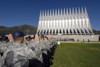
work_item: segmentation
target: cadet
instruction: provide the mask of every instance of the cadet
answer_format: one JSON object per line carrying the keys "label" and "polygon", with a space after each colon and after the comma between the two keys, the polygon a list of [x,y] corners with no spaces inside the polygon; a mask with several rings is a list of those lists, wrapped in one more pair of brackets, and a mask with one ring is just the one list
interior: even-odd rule
{"label": "cadet", "polygon": [[26,37],[27,42],[28,41],[31,41],[32,37],[31,39],[31,36],[30,36]]}
{"label": "cadet", "polygon": [[0,54],[0,67],[2,67],[2,59]]}
{"label": "cadet", "polygon": [[35,50],[35,51],[38,55],[37,59],[40,61],[42,62],[40,63],[43,63],[43,59],[41,50],[39,44],[39,38],[37,34],[35,34],[33,38],[34,40],[35,41],[30,41],[29,45],[27,46],[33,50]]}
{"label": "cadet", "polygon": [[4,52],[8,47],[9,45],[8,46],[9,41],[7,36],[3,36],[2,41],[0,47],[0,52],[1,56],[2,56]]}
{"label": "cadet", "polygon": [[[28,67],[32,64],[31,63],[35,64],[33,66],[38,67],[40,66],[37,66],[41,64],[37,64],[37,63],[33,61],[33,59],[37,60],[36,57],[37,59],[37,54],[35,53],[36,52],[31,49],[25,46],[27,45],[23,44],[24,40],[24,33],[20,31],[17,31],[13,33],[13,36],[14,42],[12,46],[8,46],[10,47],[7,49],[8,50],[4,52],[3,58],[4,62],[3,60],[3,65],[9,67]],[[30,62],[31,59],[32,62]]]}
{"label": "cadet", "polygon": [[32,36],[28,36],[27,38],[26,36],[26,41],[24,43],[27,45],[29,45],[32,38],[30,37]]}
{"label": "cadet", "polygon": [[2,36],[0,34],[0,42],[2,42]]}
{"label": "cadet", "polygon": [[3,36],[2,41],[4,43],[8,43],[9,41],[9,40],[7,36]]}

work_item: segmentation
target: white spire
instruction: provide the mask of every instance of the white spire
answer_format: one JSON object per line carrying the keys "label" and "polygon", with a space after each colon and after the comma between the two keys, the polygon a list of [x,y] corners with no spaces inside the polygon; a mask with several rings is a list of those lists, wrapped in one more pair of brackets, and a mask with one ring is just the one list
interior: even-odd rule
{"label": "white spire", "polygon": [[64,16],[65,14],[65,7],[64,9]]}
{"label": "white spire", "polygon": [[47,16],[49,16],[49,10],[48,8]]}
{"label": "white spire", "polygon": [[78,14],[80,14],[80,8],[78,6]]}
{"label": "white spire", "polygon": [[72,10],[72,14],[74,15],[74,7]]}
{"label": "white spire", "polygon": [[53,17],[54,15],[54,8],[53,10]]}
{"label": "white spire", "polygon": [[66,10],[67,16],[68,14],[68,7]]}
{"label": "white spire", "polygon": [[62,14],[62,7],[61,9],[61,16]]}
{"label": "white spire", "polygon": [[45,11],[45,17],[46,15],[46,9]]}
{"label": "white spire", "polygon": [[88,15],[87,12],[86,6],[85,8],[85,14]]}
{"label": "white spire", "polygon": [[59,7],[58,10],[58,17],[60,15],[59,12]]}
{"label": "white spire", "polygon": [[75,8],[75,13],[77,16],[77,8]]}
{"label": "white spire", "polygon": [[82,14],[84,14],[83,7],[81,8],[82,10]]}
{"label": "white spire", "polygon": [[41,16],[41,9],[40,11],[40,18]]}
{"label": "white spire", "polygon": [[70,7],[69,10],[70,13],[69,13],[71,16],[71,9]]}
{"label": "white spire", "polygon": [[44,11],[42,11],[42,16],[44,16]]}
{"label": "white spire", "polygon": [[55,9],[55,15],[57,15],[57,9]]}
{"label": "white spire", "polygon": [[50,10],[50,17],[51,15],[51,8]]}

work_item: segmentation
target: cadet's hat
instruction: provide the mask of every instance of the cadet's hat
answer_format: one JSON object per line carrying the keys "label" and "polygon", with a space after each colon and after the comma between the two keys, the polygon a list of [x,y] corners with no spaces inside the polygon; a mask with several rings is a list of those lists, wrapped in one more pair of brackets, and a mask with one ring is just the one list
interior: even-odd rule
{"label": "cadet's hat", "polygon": [[48,37],[46,36],[44,37],[48,39]]}
{"label": "cadet's hat", "polygon": [[41,38],[44,38],[44,35],[41,35]]}
{"label": "cadet's hat", "polygon": [[31,36],[27,36],[29,37],[26,37],[26,39],[31,39]]}
{"label": "cadet's hat", "polygon": [[8,40],[8,37],[7,36],[3,36],[2,40]]}
{"label": "cadet's hat", "polygon": [[24,33],[20,31],[17,31],[13,33],[13,38],[22,37],[24,37]]}

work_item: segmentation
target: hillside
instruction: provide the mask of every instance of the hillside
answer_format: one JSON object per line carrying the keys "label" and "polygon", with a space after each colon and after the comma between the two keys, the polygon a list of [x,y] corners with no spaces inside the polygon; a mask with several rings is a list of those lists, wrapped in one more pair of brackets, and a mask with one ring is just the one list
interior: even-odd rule
{"label": "hillside", "polygon": [[35,26],[25,25],[27,24],[23,25],[11,27],[0,26],[0,34],[2,35],[6,35],[10,33],[12,33],[16,31],[21,31],[25,33],[26,34],[35,34],[37,30],[37,26]]}
{"label": "hillside", "polygon": [[[25,25],[27,24],[23,25],[10,27],[0,26],[0,34],[2,35],[6,35],[10,33],[12,33],[16,31],[21,31],[25,33],[25,34],[29,34],[29,35],[31,34],[35,34],[37,30],[37,26]],[[100,34],[100,31],[94,30],[92,31],[96,34]]]}

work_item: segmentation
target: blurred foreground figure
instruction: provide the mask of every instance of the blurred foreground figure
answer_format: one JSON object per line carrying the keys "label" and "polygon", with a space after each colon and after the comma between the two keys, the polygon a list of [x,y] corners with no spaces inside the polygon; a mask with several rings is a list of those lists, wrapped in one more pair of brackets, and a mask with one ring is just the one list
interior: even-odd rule
{"label": "blurred foreground figure", "polygon": [[29,45],[31,40],[32,40],[31,36],[27,36],[24,40],[24,43],[27,45]]}
{"label": "blurred foreground figure", "polygon": [[2,35],[0,35],[0,42],[2,42]]}
{"label": "blurred foreground figure", "polygon": [[0,54],[0,67],[4,67],[2,65],[2,58]]}
{"label": "blurred foreground figure", "polygon": [[3,56],[3,58],[4,62],[3,60],[4,66],[9,67],[28,67],[29,65],[29,59],[33,58],[32,57],[32,53],[34,55],[32,52],[32,50],[27,47],[23,44],[24,38],[24,33],[23,33],[19,31],[15,31],[17,32],[13,33],[13,37],[14,41],[13,45],[8,47],[8,48],[5,52]]}
{"label": "blurred foreground figure", "polygon": [[[26,57],[25,58],[23,52],[22,54],[23,50],[26,50],[21,47],[24,40],[24,34],[22,32],[18,31],[14,33],[13,32],[13,37],[14,41],[13,45],[8,47],[8,49],[4,52],[3,59],[4,61],[3,62],[4,66],[9,67],[23,67],[24,65],[27,66],[28,64],[27,63],[28,61]],[[20,63],[24,62],[23,63],[23,64]],[[9,63],[9,61],[10,61],[10,62]]]}
{"label": "blurred foreground figure", "polygon": [[31,39],[31,36],[30,36],[26,37],[27,42],[28,41],[31,41],[32,37]]}
{"label": "blurred foreground figure", "polygon": [[10,43],[9,44],[9,40],[7,36],[2,36],[2,40],[0,44],[0,55],[2,56],[5,51],[8,47]]}
{"label": "blurred foreground figure", "polygon": [[7,36],[3,36],[2,41],[4,43],[8,43],[9,41],[9,40]]}
{"label": "blurred foreground figure", "polygon": [[[12,34],[14,35],[10,34],[9,34],[7,38],[6,35],[3,39],[2,37],[2,40],[0,44],[0,66],[7,67],[48,67],[50,66],[50,62],[54,53],[54,51],[56,47],[56,40],[52,39],[50,39],[46,36],[43,35],[39,36],[37,35],[39,34],[35,34],[34,37],[28,36],[25,38],[24,33],[20,31],[17,31]],[[33,37],[33,41],[32,39]]]}

